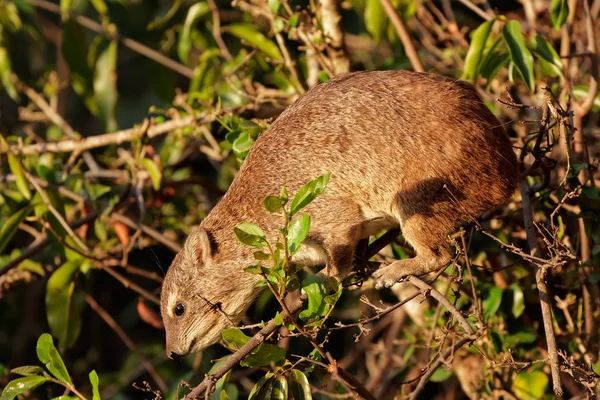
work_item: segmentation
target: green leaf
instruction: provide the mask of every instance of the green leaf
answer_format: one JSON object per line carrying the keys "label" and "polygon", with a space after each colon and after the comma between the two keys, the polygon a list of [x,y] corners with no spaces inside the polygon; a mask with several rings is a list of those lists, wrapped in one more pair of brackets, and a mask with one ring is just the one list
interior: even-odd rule
{"label": "green leaf", "polygon": [[483,62],[479,71],[480,76],[484,77],[487,81],[487,85],[489,86],[494,78],[503,66],[505,66],[507,62],[510,58],[510,55],[506,53],[497,51],[490,51],[486,56]]}
{"label": "green leaf", "polygon": [[160,15],[148,24],[146,28],[148,30],[153,30],[161,27],[167,23],[177,12],[182,4],[183,0],[174,0],[171,5],[169,9],[164,15]]}
{"label": "green leaf", "polygon": [[49,326],[53,335],[57,338],[61,347],[69,348],[73,345],[79,335],[81,328],[81,311],[80,292],[75,292],[75,284],[74,280],[80,269],[81,260],[72,260],[65,263],[54,272],[48,280],[46,294],[46,310]]}
{"label": "green leaf", "polygon": [[243,244],[248,246],[259,247],[264,247],[266,244],[266,238],[264,232],[256,225],[249,222],[245,222],[234,228],[234,232],[238,241]]}
{"label": "green leaf", "polygon": [[66,14],[70,11],[71,11],[73,4],[73,0],[60,0],[60,6],[61,12]]}
{"label": "green leaf", "polygon": [[232,149],[235,155],[239,158],[243,160],[247,155],[255,141],[249,136],[247,132],[241,132],[232,144]]}
{"label": "green leaf", "polygon": [[453,374],[454,373],[450,370],[445,369],[444,367],[440,367],[434,372],[430,379],[430,381],[435,382],[441,382],[445,381],[450,378]]}
{"label": "green leaf", "polygon": [[13,214],[3,225],[0,231],[0,255],[4,249],[18,230],[19,226],[30,213],[34,208],[30,205],[26,205]]}
{"label": "green leaf", "polygon": [[551,14],[551,18],[553,26],[556,30],[559,30],[567,19],[569,13],[568,4],[567,0],[551,0],[550,7]]}
{"label": "green leaf", "polygon": [[311,222],[309,214],[303,214],[303,215],[291,223],[289,227],[288,234],[288,248],[292,256],[299,250],[302,243],[306,238],[309,232]]}
{"label": "green leaf", "polygon": [[65,365],[60,355],[54,345],[51,334],[45,333],[39,337],[36,348],[38,359],[45,365],[48,370],[55,378],[72,387],[73,385]]}
{"label": "green leaf", "polygon": [[535,86],[535,81],[533,69],[533,57],[526,45],[522,34],[520,22],[515,20],[505,22],[503,29],[503,37],[510,50],[511,58],[524,80],[530,90],[534,92]]}
{"label": "green leaf", "polygon": [[503,343],[502,339],[500,335],[497,331],[493,330],[489,330],[491,340],[494,347],[495,352],[499,354],[502,352],[503,348]]}
{"label": "green leaf", "polygon": [[31,195],[29,187],[29,183],[25,177],[22,167],[18,159],[12,154],[7,155],[9,167],[11,171],[15,176],[17,188],[26,199],[29,200],[31,199]]}
{"label": "green leaf", "polygon": [[302,281],[302,287],[308,297],[308,309],[301,312],[299,316],[303,321],[312,321],[317,320],[326,314],[330,306],[323,300],[327,295],[327,290],[320,276],[314,275],[310,275]]}
{"label": "green leaf", "polygon": [[266,375],[259,379],[259,380],[252,389],[249,395],[249,400],[258,400],[259,398],[258,396],[261,391],[261,390],[267,383],[271,381],[271,378],[275,375],[271,372],[268,372]]}
{"label": "green leaf", "polygon": [[255,251],[253,254],[254,258],[258,260],[264,261],[269,260],[271,259],[271,255],[268,253],[261,251]]}
{"label": "green leaf", "polygon": [[84,103],[94,115],[98,114],[98,109],[97,105],[93,100],[93,71],[88,62],[88,54],[89,44],[87,43],[85,31],[83,27],[74,21],[68,21],[63,24],[63,33],[61,46],[61,50],[63,57],[68,65],[71,72],[71,80],[73,89],[76,93],[84,98]]}
{"label": "green leaf", "polygon": [[562,65],[561,60],[557,53],[550,43],[540,36],[536,36],[534,39],[529,42],[529,45],[532,51],[533,51],[540,57],[540,61],[547,65],[553,76],[563,76]]}
{"label": "green leaf", "polygon": [[293,199],[291,204],[290,211],[291,216],[292,216],[312,202],[319,194],[323,193],[330,178],[331,174],[329,173],[319,177],[311,181],[310,181],[299,189]]}
{"label": "green leaf", "polygon": [[489,291],[489,295],[483,302],[483,308],[485,316],[489,318],[491,316],[495,315],[501,305],[504,289],[498,287],[494,287]]}
{"label": "green leaf", "polygon": [[[263,343],[252,351],[245,359],[240,362],[240,366],[255,367],[267,365],[273,362],[277,362],[285,358],[285,350],[278,346],[268,343]],[[234,350],[238,350],[243,347],[250,338],[251,337],[245,335],[242,331],[236,328],[230,328],[223,331],[221,335],[228,347]]]}
{"label": "green leaf", "polygon": [[381,4],[380,0],[366,0],[365,8],[364,13],[364,20],[366,29],[376,42],[380,41],[383,31],[385,27],[385,16],[383,8]]}
{"label": "green leaf", "polygon": [[482,61],[483,53],[492,28],[496,18],[494,18],[482,24],[473,32],[472,39],[469,49],[466,56],[464,70],[461,79],[476,82]]}
{"label": "green leaf", "polygon": [[[574,97],[579,100],[587,98],[589,92],[589,88],[585,86],[581,85],[580,85],[573,87],[572,92]],[[599,92],[594,101],[592,106],[592,110],[595,112],[600,112],[600,94]]]}
{"label": "green leaf", "polygon": [[275,318],[274,316],[274,321],[277,326],[279,326],[283,325],[284,321],[282,317],[279,312],[277,312]]}
{"label": "green leaf", "polygon": [[523,292],[521,288],[517,283],[513,283],[510,287],[513,293],[512,313],[515,318],[519,318],[525,310],[524,300],[524,296]]}
{"label": "green leaf", "polygon": [[300,371],[294,368],[290,373],[290,377],[289,386],[294,400],[312,400],[312,396],[309,382],[305,374]]}
{"label": "green leaf", "polygon": [[116,69],[118,42],[114,39],[99,57],[96,64],[94,80],[93,84],[94,90],[94,100],[97,104],[98,108],[98,115],[104,123],[105,131],[112,132],[117,130],[117,124],[115,115],[115,111],[118,97],[116,82]]}
{"label": "green leaf", "polygon": [[84,185],[85,191],[91,200],[96,200],[98,199],[105,194],[109,193],[113,189],[109,186],[100,184],[95,184],[84,182]]}
{"label": "green leaf", "polygon": [[248,273],[257,275],[261,273],[262,270],[260,265],[255,265],[253,266],[245,267],[243,270]]}
{"label": "green leaf", "polygon": [[263,205],[265,209],[269,212],[274,213],[280,211],[284,204],[282,200],[279,196],[268,196],[263,199]]}
{"label": "green leaf", "polygon": [[268,0],[268,3],[271,10],[275,15],[277,14],[281,5],[281,1],[279,0]]}
{"label": "green leaf", "polygon": [[157,191],[160,189],[162,174],[159,168],[154,161],[148,158],[144,158],[140,161],[148,172],[150,176],[153,186],[154,190]]}
{"label": "green leaf", "polygon": [[177,52],[180,59],[183,63],[187,63],[192,44],[191,33],[192,28],[195,22],[210,11],[210,9],[207,2],[198,2],[189,8],[184,24],[179,37]]}
{"label": "green leaf", "polygon": [[283,377],[279,377],[275,379],[272,390],[271,399],[274,400],[288,400],[288,384],[287,380]]}
{"label": "green leaf", "polygon": [[548,376],[544,373],[540,371],[533,371],[530,373],[524,372],[520,372],[514,380],[512,386],[513,391],[518,398],[522,400],[532,400],[541,399],[545,393],[549,382]]}
{"label": "green leaf", "polygon": [[29,376],[10,381],[3,390],[0,396],[0,400],[12,400],[16,397],[26,392],[34,389],[47,381],[46,377],[40,376]]}
{"label": "green leaf", "polygon": [[246,42],[253,47],[257,48],[276,61],[281,61],[283,58],[278,47],[274,42],[270,40],[253,25],[242,23],[228,25],[222,28],[223,31],[231,34]]}
{"label": "green leaf", "polygon": [[286,204],[289,199],[289,197],[288,192],[286,187],[285,186],[281,189],[279,197],[284,204]]}
{"label": "green leaf", "polygon": [[52,400],[80,400],[80,398],[78,397],[73,396],[69,396],[63,395],[64,396],[60,396],[52,398]]}
{"label": "green leaf", "polygon": [[107,14],[108,9],[106,4],[104,0],[91,0],[91,2],[98,13],[102,16],[103,16],[106,14]]}
{"label": "green leaf", "polygon": [[91,382],[92,388],[92,400],[100,400],[99,385],[99,379],[97,374],[95,370],[92,370],[89,374],[90,384]]}
{"label": "green leaf", "polygon": [[11,370],[10,372],[16,374],[24,376],[32,376],[41,375],[44,371],[42,367],[36,366],[21,366],[23,367],[18,367]]}
{"label": "green leaf", "polygon": [[13,100],[17,102],[19,101],[19,97],[15,87],[15,83],[13,77],[13,73],[9,56],[8,52],[5,47],[0,46],[0,89],[4,89]]}

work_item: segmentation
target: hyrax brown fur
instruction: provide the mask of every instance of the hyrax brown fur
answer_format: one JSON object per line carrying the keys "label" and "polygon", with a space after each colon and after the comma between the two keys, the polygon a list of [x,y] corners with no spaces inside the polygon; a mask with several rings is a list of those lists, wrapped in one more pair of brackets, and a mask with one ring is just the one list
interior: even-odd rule
{"label": "hyrax brown fur", "polygon": [[258,138],[228,192],[199,226],[193,230],[165,277],[161,299],[161,309],[166,331],[167,354],[174,357],[198,351],[218,341],[221,331],[239,319],[260,291],[255,284],[260,277],[243,272],[243,268],[255,263],[252,249],[237,243],[232,228],[248,220],[262,227],[270,240],[275,240],[282,218],[264,211],[260,201],[267,195],[276,195],[284,185],[292,193],[309,180],[327,173],[332,173],[326,191],[305,209],[312,221],[310,235],[293,262],[309,265],[326,265],[331,275],[341,280],[351,271],[355,249],[359,240],[387,228],[401,228],[404,238],[415,249],[415,258],[396,261],[376,271],[373,276],[377,288],[389,287],[406,275],[421,275],[441,268],[452,260],[446,238],[458,225],[502,205],[513,192],[517,178],[517,163],[509,140],[502,126],[482,101],[472,86],[462,81],[431,74],[400,71],[346,73],[314,88],[295,102]]}

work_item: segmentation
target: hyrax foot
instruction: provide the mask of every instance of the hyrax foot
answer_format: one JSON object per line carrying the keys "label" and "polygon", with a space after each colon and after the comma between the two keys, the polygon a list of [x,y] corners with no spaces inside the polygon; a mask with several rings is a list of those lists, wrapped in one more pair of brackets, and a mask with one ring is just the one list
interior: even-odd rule
{"label": "hyrax foot", "polygon": [[399,281],[401,279],[411,274],[404,270],[396,263],[391,264],[380,268],[371,275],[375,281],[375,289],[389,288]]}

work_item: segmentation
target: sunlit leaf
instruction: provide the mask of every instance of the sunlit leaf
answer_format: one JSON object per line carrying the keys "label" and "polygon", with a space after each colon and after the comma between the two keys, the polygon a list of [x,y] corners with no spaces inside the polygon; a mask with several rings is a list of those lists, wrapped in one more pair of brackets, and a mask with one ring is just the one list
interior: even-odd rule
{"label": "sunlit leaf", "polygon": [[562,65],[561,60],[557,53],[550,43],[540,36],[538,34],[533,40],[529,41],[529,45],[532,51],[533,51],[540,57],[541,61],[545,61],[550,68],[553,76],[563,76]]}
{"label": "sunlit leaf", "polygon": [[241,224],[234,228],[234,232],[239,242],[246,245],[250,246],[259,247],[264,247],[266,244],[266,238],[264,232],[257,225],[247,222]]}
{"label": "sunlit leaf", "polygon": [[4,89],[9,95],[12,99],[18,102],[19,98],[14,82],[10,59],[7,51],[5,47],[0,46],[0,89]]}
{"label": "sunlit leaf", "polygon": [[448,370],[443,367],[439,367],[441,368],[436,369],[432,376],[431,375],[430,381],[435,382],[441,382],[445,381],[451,377],[452,377],[453,373],[451,370]]}
{"label": "sunlit leaf", "polygon": [[148,30],[153,30],[161,27],[171,20],[175,14],[176,14],[184,0],[174,0],[171,5],[168,11],[163,15],[159,16],[148,24],[146,28]]}
{"label": "sunlit leaf", "polygon": [[30,213],[33,209],[32,205],[28,205],[23,207],[16,212],[2,225],[2,229],[0,231],[0,255],[8,244],[14,235],[18,230],[19,226]]}
{"label": "sunlit leaf", "polygon": [[327,174],[319,177],[309,182],[300,188],[297,192],[292,201],[290,208],[290,213],[292,216],[312,202],[319,194],[323,193],[328,182],[330,178],[331,174]]}
{"label": "sunlit leaf", "polygon": [[494,287],[489,290],[488,296],[483,302],[483,309],[486,316],[489,317],[495,315],[501,305],[504,289],[498,287]]}
{"label": "sunlit leaf", "polygon": [[116,70],[118,43],[117,40],[113,40],[99,57],[96,65],[93,85],[94,89],[94,99],[97,104],[99,116],[105,124],[105,130],[111,132],[117,130],[117,124],[115,115],[115,111],[118,97],[116,82],[117,77]]}
{"label": "sunlit leaf", "polygon": [[283,58],[277,45],[269,39],[253,25],[242,23],[232,24],[222,28],[222,30],[235,36],[263,52],[275,61],[281,61]]}
{"label": "sunlit leaf", "polygon": [[513,293],[512,313],[515,318],[519,318],[525,310],[524,299],[524,294],[519,284],[515,283],[510,286]]}
{"label": "sunlit leaf", "polygon": [[[573,95],[576,99],[581,100],[587,98],[589,92],[589,88],[585,86],[581,85],[580,85],[572,87],[572,91]],[[595,98],[592,107],[592,111],[596,112],[600,112],[600,91]]]}
{"label": "sunlit leaf", "polygon": [[17,157],[12,154],[7,155],[9,167],[11,171],[15,177],[17,188],[26,199],[29,200],[31,199],[31,195],[28,181],[27,180],[22,169],[21,163],[19,161]]}
{"label": "sunlit leaf", "polygon": [[520,372],[513,381],[512,388],[516,396],[521,400],[532,400],[541,399],[545,393],[549,382],[549,379],[547,375],[541,371],[533,371],[531,372]]}
{"label": "sunlit leaf", "polygon": [[496,19],[494,18],[480,25],[473,33],[471,42],[465,60],[464,70],[461,79],[475,82],[477,78],[482,62],[483,53],[489,36],[494,23]]}
{"label": "sunlit leaf", "polygon": [[95,370],[92,370],[89,374],[90,384],[91,382],[92,388],[92,400],[100,400],[99,385],[99,379],[97,374]]}
{"label": "sunlit leaf", "polygon": [[312,396],[311,392],[310,385],[306,376],[303,372],[296,369],[293,369],[290,374],[289,388],[294,400],[312,400]]}
{"label": "sunlit leaf", "polygon": [[65,365],[59,353],[53,343],[52,335],[45,333],[39,337],[36,348],[38,359],[45,365],[48,370],[55,378],[72,387],[72,382]]}
{"label": "sunlit leaf", "polygon": [[381,38],[383,30],[385,27],[385,14],[382,6],[380,0],[365,0],[365,7],[364,16],[365,26],[367,30],[371,35],[376,42],[379,42]]}
{"label": "sunlit leaf", "polygon": [[505,23],[503,30],[503,36],[509,48],[512,60],[519,71],[525,82],[532,92],[535,88],[535,81],[533,69],[533,57],[526,45],[521,30],[521,26],[519,21],[513,20]]}
{"label": "sunlit leaf", "polygon": [[21,366],[23,367],[18,367],[11,370],[10,372],[16,374],[24,376],[30,376],[41,375],[44,371],[42,367],[36,366]]}
{"label": "sunlit leaf", "polygon": [[263,199],[263,205],[266,210],[272,213],[280,211],[283,206],[283,202],[281,198],[278,196],[268,196]]}
{"label": "sunlit leaf", "polygon": [[191,33],[192,28],[196,20],[207,14],[210,10],[207,2],[202,1],[196,3],[189,8],[184,24],[179,37],[177,51],[178,56],[183,63],[187,63],[192,44]]}
{"label": "sunlit leaf", "polygon": [[267,372],[267,374],[258,380],[258,381],[255,385],[250,392],[249,396],[249,400],[256,400],[260,399],[258,396],[261,391],[261,390],[267,383],[271,382],[271,378],[275,375],[271,372]]}
{"label": "sunlit leaf", "polygon": [[[245,359],[240,362],[240,365],[250,367],[256,367],[270,364],[272,362],[277,362],[285,358],[285,350],[282,348],[273,344],[267,343],[263,343],[252,351]],[[236,328],[230,328],[224,330],[221,335],[228,347],[234,350],[238,350],[244,346],[251,338],[247,336],[240,330]]]}
{"label": "sunlit leaf", "polygon": [[288,384],[287,380],[283,377],[277,377],[274,382],[271,396],[271,400],[288,400]]}
{"label": "sunlit leaf", "polygon": [[77,297],[80,293],[75,291],[75,284],[74,280],[79,270],[81,263],[80,259],[67,262],[57,269],[51,276],[47,283],[46,298],[46,310],[49,326],[53,335],[57,338],[61,347],[71,347],[79,335],[81,324],[80,305]]}
{"label": "sunlit leaf", "polygon": [[567,0],[551,0],[550,5],[551,16],[552,24],[556,30],[560,29],[566,20],[569,13],[568,4]]}
{"label": "sunlit leaf", "polygon": [[40,376],[29,376],[10,381],[3,390],[0,396],[0,400],[12,400],[16,397],[24,393],[34,389],[47,381],[46,377]]}
{"label": "sunlit leaf", "polygon": [[252,147],[254,140],[250,138],[247,132],[242,132],[235,140],[232,145],[232,149],[236,156],[241,159],[245,159],[245,158]]}
{"label": "sunlit leaf", "polygon": [[148,172],[150,176],[154,190],[156,191],[160,190],[162,175],[160,169],[153,160],[144,157],[141,161],[144,167]]}
{"label": "sunlit leaf", "polygon": [[290,224],[288,232],[288,247],[291,255],[293,255],[299,250],[302,243],[306,238],[309,232],[310,226],[310,217],[308,214],[304,214]]}

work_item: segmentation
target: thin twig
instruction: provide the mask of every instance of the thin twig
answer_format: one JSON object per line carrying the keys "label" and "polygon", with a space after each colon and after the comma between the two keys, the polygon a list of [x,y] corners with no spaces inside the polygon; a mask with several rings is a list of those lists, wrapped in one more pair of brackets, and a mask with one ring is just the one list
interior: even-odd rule
{"label": "thin twig", "polygon": [[403,45],[406,54],[410,61],[411,65],[416,72],[425,72],[425,69],[408,31],[407,30],[404,23],[398,14],[396,10],[390,1],[391,0],[380,0],[381,3],[385,10],[388,17],[394,26]]}
{"label": "thin twig", "polygon": [[[102,25],[84,16],[76,14],[72,12],[68,12],[69,17],[84,27],[93,31],[104,35],[111,40],[117,40],[126,47],[153,60],[162,65],[188,78],[192,79],[194,73],[192,69],[178,62],[167,57],[159,52],[136,41],[119,34],[107,32]],[[59,5],[50,2],[45,0],[24,0],[28,3],[56,14],[63,15]]]}
{"label": "thin twig", "polygon": [[119,325],[110,315],[107,311],[102,308],[90,294],[85,293],[85,297],[86,301],[90,306],[109,326],[120,338],[131,351],[136,353],[140,359],[141,363],[155,382],[164,393],[168,392],[168,387],[160,375],[159,375],[154,367],[148,360],[138,349],[136,345]]}
{"label": "thin twig", "polygon": [[[213,122],[217,117],[213,114],[208,115],[204,114],[198,116],[189,116],[179,119],[172,120],[156,125],[150,126],[146,131],[140,127],[136,127],[115,132],[93,136],[89,136],[80,140],[66,140],[58,142],[40,143],[24,146],[14,145],[7,151],[13,154],[33,155],[40,154],[47,152],[54,153],[58,153],[78,151],[82,151],[114,144],[118,145],[127,142],[138,139],[145,134],[150,138],[153,138],[170,132],[174,130],[197,124],[204,124]],[[7,152],[0,148],[0,154]]]}
{"label": "thin twig", "polygon": [[[560,375],[560,369],[555,336],[552,321],[552,314],[550,302],[550,297],[546,281],[546,267],[542,264],[534,263],[536,281],[540,297],[540,302],[546,339],[548,350],[548,356],[551,369],[554,391],[557,396],[562,396],[563,392]],[[534,227],[530,188],[526,180],[522,180],[519,184],[523,203],[523,215],[528,244],[531,254],[537,256],[540,254],[536,238],[536,232]]]}
{"label": "thin twig", "polygon": [[453,314],[461,326],[468,334],[473,335],[475,332],[459,310],[449,302],[449,300],[445,297],[438,291],[430,285],[422,280],[412,275],[407,277],[407,281],[409,282],[421,290],[427,292],[435,299],[446,307],[448,311]]}
{"label": "thin twig", "polygon": [[[40,238],[36,240],[24,251],[18,256],[0,268],[0,277],[12,269],[16,267],[22,262],[30,258],[41,251],[51,243],[46,232]],[[92,212],[83,218],[71,224],[70,228],[75,229],[83,225],[92,221],[96,218],[96,212]]]}

